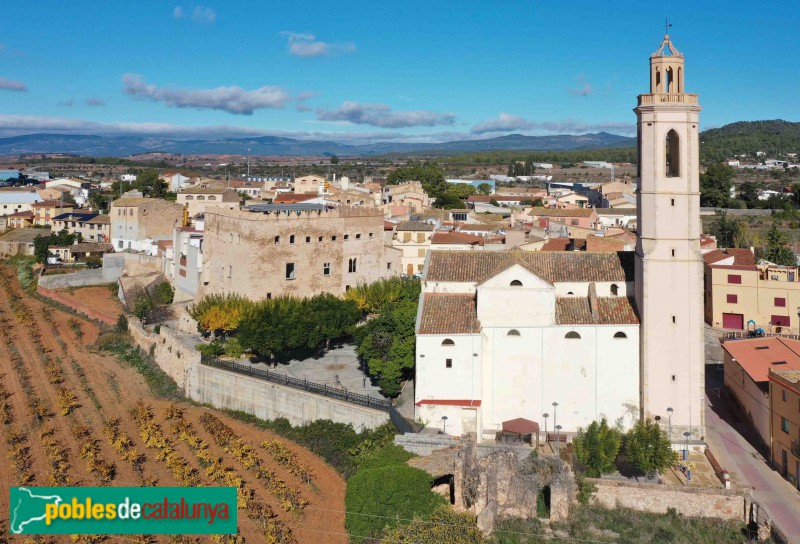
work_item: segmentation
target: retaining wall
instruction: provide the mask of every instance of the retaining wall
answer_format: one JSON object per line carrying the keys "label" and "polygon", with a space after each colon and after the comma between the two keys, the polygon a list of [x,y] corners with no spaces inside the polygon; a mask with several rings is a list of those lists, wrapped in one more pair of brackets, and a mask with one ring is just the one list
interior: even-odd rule
{"label": "retaining wall", "polygon": [[42,286],[41,281],[37,288],[37,293],[43,296],[72,308],[77,312],[89,318],[111,325],[116,324],[119,315],[113,315],[95,310],[73,299],[69,298],[58,292]]}
{"label": "retaining wall", "polygon": [[165,325],[161,325],[159,334],[145,330],[135,319],[129,319],[129,330],[138,347],[151,354],[161,369],[174,379],[186,396],[200,403],[206,403],[218,408],[242,411],[266,420],[285,418],[294,425],[302,425],[316,420],[327,419],[338,423],[351,424],[356,430],[373,429],[389,421],[389,414],[383,411],[360,406],[229,371],[200,364],[201,354],[190,342],[188,336]]}
{"label": "retaining wall", "polygon": [[688,517],[706,517],[747,522],[749,506],[752,501],[748,492],[741,490],[730,490],[707,488],[682,487],[654,484],[644,484],[596,479],[586,479],[597,485],[597,490],[592,498],[606,508],[624,507],[640,511],[663,514],[670,508]]}

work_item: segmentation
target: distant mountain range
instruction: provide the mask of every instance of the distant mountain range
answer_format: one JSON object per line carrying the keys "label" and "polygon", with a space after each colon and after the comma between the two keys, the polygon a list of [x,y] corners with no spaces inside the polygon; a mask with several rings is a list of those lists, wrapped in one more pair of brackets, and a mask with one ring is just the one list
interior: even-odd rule
{"label": "distant mountain range", "polygon": [[521,151],[553,151],[634,146],[635,138],[601,132],[596,134],[539,136],[527,136],[516,134],[481,140],[466,140],[438,143],[412,143],[382,142],[360,145],[351,145],[330,141],[308,141],[272,136],[228,139],[182,140],[151,137],[46,134],[34,134],[4,138],[0,138],[0,155],[14,155],[36,153],[62,153],[98,157],[123,157],[146,153],[160,152],[183,155],[246,154],[248,149],[254,155],[317,156],[327,155],[348,156],[368,156],[398,153],[403,154],[453,154],[469,152],[502,150]]}

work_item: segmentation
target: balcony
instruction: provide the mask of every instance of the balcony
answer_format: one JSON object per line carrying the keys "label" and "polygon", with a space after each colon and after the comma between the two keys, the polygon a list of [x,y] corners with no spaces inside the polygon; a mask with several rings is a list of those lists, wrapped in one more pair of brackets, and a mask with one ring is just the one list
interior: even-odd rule
{"label": "balcony", "polygon": [[676,104],[698,104],[698,94],[688,94],[684,93],[678,94],[654,93],[652,94],[643,94],[638,96],[638,105],[665,104],[673,103]]}
{"label": "balcony", "polygon": [[791,444],[791,451],[793,455],[799,458],[800,458],[800,443],[796,442],[797,441],[792,441]]}

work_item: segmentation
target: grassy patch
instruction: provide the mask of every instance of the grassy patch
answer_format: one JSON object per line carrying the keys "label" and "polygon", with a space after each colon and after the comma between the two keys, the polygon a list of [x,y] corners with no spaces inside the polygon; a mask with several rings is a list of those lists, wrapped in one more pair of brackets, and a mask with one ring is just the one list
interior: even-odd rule
{"label": "grassy patch", "polygon": [[150,391],[154,396],[162,398],[175,399],[183,396],[174,380],[161,369],[150,356],[134,345],[130,337],[126,334],[115,332],[106,332],[99,337],[95,347],[102,352],[114,354],[119,361],[131,367],[144,377]]}
{"label": "grassy patch", "polygon": [[37,277],[33,270],[33,265],[36,264],[35,258],[24,256],[16,256],[6,259],[6,262],[16,267],[17,271],[17,275],[20,283],[25,292],[30,294],[35,291],[37,284]]}

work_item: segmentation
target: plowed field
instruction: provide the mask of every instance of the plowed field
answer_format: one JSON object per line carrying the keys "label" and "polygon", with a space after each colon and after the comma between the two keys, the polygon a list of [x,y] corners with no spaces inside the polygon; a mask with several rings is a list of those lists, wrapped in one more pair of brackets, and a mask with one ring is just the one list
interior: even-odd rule
{"label": "plowed field", "polygon": [[[18,284],[14,268],[0,264],[0,484],[0,542],[230,542],[254,544],[266,542],[329,543],[347,542],[344,527],[344,482],[333,469],[301,447],[214,410],[152,397],[141,375],[113,358],[90,350],[99,333],[96,324],[69,315],[26,295]],[[136,537],[30,537],[8,535],[9,503],[8,487],[19,485],[44,486],[155,486],[234,485],[239,487],[239,536],[234,538],[180,536]]]}

